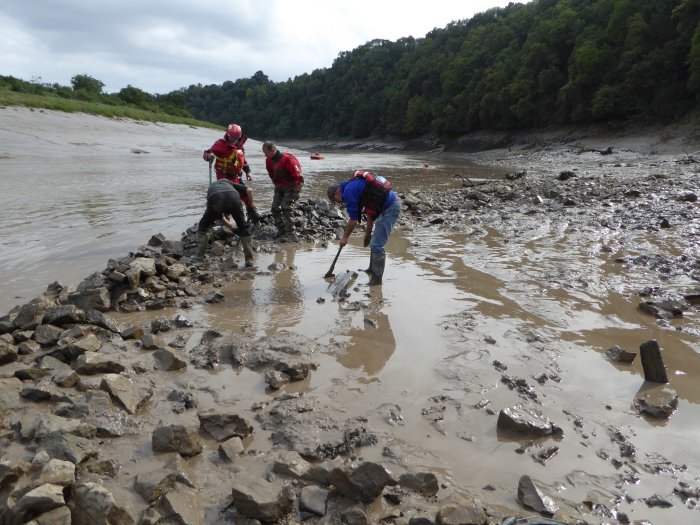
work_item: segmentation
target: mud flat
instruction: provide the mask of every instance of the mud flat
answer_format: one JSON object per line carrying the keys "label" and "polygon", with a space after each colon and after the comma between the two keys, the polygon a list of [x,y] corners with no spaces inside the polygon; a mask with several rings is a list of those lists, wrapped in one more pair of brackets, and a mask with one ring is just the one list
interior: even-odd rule
{"label": "mud flat", "polygon": [[[42,297],[18,307],[0,320],[0,455],[2,523],[507,523],[510,517],[543,516],[562,523],[692,523],[700,519],[700,457],[695,438],[700,430],[700,353],[697,164],[687,137],[667,141],[668,149],[653,152],[652,137],[614,138],[531,141],[481,153],[460,153],[465,169],[432,185],[429,180],[442,157],[430,157],[423,183],[399,188],[405,205],[400,226],[391,238],[385,285],[370,288],[362,271],[346,297],[330,296],[323,276],[336,250],[333,241],[345,218],[320,198],[308,197],[296,209],[301,243],[274,243],[269,215],[255,233],[258,270],[243,270],[236,238],[219,231],[211,240],[206,264],[192,264],[193,232],[171,239],[156,233],[74,287],[53,283]],[[647,382],[640,352],[657,341],[669,383]],[[337,273],[367,265],[359,233],[338,261]],[[495,166],[494,177],[482,177],[469,162]]]}

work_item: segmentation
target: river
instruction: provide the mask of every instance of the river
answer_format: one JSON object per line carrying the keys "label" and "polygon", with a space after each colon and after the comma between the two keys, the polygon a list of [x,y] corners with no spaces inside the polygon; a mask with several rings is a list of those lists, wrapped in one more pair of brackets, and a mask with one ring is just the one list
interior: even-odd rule
{"label": "river", "polygon": [[[568,504],[591,502],[585,518],[599,512],[591,523],[607,523],[611,507],[654,523],[691,523],[699,512],[675,499],[673,510],[647,507],[643,499],[658,493],[670,499],[679,479],[696,486],[700,468],[695,438],[700,431],[699,344],[697,311],[664,323],[639,312],[634,287],[657,283],[653,274],[636,276],[615,261],[621,254],[661,249],[671,253],[684,253],[680,233],[594,227],[581,208],[571,207],[550,214],[485,206],[454,229],[404,220],[390,239],[384,287],[369,291],[362,273],[348,303],[323,300],[327,283],[323,278],[337,246],[303,243],[257,253],[259,273],[219,288],[227,300],[218,306],[197,302],[184,313],[196,324],[187,344],[190,350],[208,328],[232,337],[273,335],[285,329],[300,333],[325,345],[315,360],[321,365],[307,379],[270,394],[259,374],[224,367],[217,375],[189,366],[186,380],[204,407],[218,400],[213,391],[249,411],[250,406],[283,392],[300,392],[347,417],[365,418],[388,436],[387,447],[365,447],[363,457],[381,461],[389,448],[400,470],[404,464],[438,473],[445,493],[458,488],[514,508],[519,476],[528,473]],[[220,137],[223,131],[18,108],[0,109],[0,312],[29,301],[55,280],[71,285],[148,241],[155,232],[175,240],[202,215],[210,173],[200,153]],[[285,147],[301,160],[306,182],[302,198],[324,196],[327,185],[350,176],[355,169],[375,169],[389,178],[400,193],[426,189],[452,190],[460,186],[455,173],[502,180],[503,173],[549,161],[552,173],[562,162],[554,153],[547,160],[524,152],[515,165],[474,165],[466,157],[373,152],[324,151],[324,160],[310,160],[308,151]],[[654,338],[663,346],[671,385],[680,397],[678,409],[669,420],[642,419],[632,406],[635,395],[653,388],[644,378],[639,358],[631,365],[612,364],[603,355],[614,343],[635,352],[641,342]],[[547,467],[532,458],[545,444],[511,439],[496,432],[496,415],[501,408],[521,402],[536,391],[536,404],[566,431]],[[137,516],[144,503],[129,490],[139,469],[157,468],[161,459],[148,453],[150,434],[146,431],[115,442],[117,459],[127,466],[118,478],[107,482]],[[272,193],[258,139],[245,144],[259,210],[268,210]],[[160,417],[179,421],[165,397],[179,379],[161,375],[144,426],[147,431]],[[231,492],[223,473],[210,473],[211,462],[196,465],[213,502]],[[367,253],[356,235],[338,260],[336,272],[367,266]],[[171,310],[114,315],[124,323],[142,324],[158,316],[180,313]],[[270,448],[267,434],[257,429],[251,448],[264,452]],[[582,172],[602,165],[597,157],[575,157]],[[653,171],[674,174],[677,167],[654,157]],[[624,442],[634,443],[638,457],[619,460]],[[660,281],[667,286],[687,287],[687,276]],[[402,418],[387,425],[386,410],[396,410]],[[529,389],[507,388],[507,376]],[[641,172],[651,171],[642,158],[635,166]],[[264,271],[274,261],[286,270]],[[609,161],[604,170],[631,159]]]}

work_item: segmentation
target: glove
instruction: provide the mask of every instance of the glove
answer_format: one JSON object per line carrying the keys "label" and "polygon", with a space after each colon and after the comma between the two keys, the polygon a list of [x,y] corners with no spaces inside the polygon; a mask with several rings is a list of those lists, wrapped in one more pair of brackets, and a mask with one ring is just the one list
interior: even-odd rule
{"label": "glove", "polygon": [[202,155],[203,159],[208,162],[210,162],[212,159],[213,161],[214,156],[209,150],[205,150]]}

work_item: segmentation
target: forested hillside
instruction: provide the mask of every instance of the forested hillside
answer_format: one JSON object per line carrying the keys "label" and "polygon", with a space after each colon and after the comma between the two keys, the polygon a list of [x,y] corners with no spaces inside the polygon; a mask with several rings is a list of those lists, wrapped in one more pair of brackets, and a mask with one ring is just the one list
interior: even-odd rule
{"label": "forested hillside", "polygon": [[700,95],[700,0],[539,0],[493,9],[428,33],[423,39],[406,38],[396,41],[376,40],[339,55],[331,66],[275,84],[261,70],[249,78],[207,86],[197,85],[175,92],[184,94],[187,107],[196,118],[220,123],[239,122],[250,136],[261,137],[362,137],[392,135],[412,137],[430,134],[453,136],[481,129],[505,130],[561,123],[585,123],[642,117],[654,120],[674,119],[697,109]]}

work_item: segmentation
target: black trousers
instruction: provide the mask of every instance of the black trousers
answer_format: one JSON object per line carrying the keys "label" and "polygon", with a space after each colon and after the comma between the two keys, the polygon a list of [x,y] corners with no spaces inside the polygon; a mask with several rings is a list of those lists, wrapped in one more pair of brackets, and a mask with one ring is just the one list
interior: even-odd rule
{"label": "black trousers", "polygon": [[234,190],[222,191],[210,194],[207,198],[207,204],[206,209],[199,223],[198,231],[202,232],[207,230],[213,225],[215,221],[220,219],[223,214],[230,214],[233,218],[237,227],[239,237],[246,237],[250,235],[243,211],[243,206],[238,192]]}

